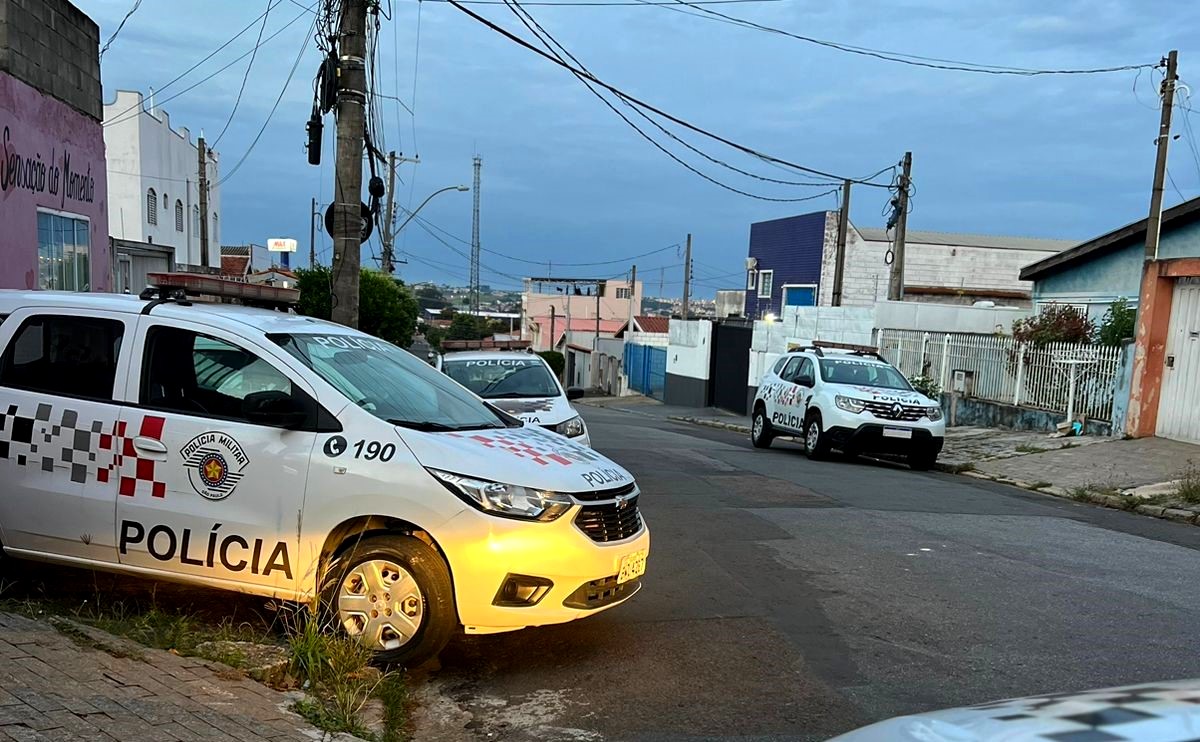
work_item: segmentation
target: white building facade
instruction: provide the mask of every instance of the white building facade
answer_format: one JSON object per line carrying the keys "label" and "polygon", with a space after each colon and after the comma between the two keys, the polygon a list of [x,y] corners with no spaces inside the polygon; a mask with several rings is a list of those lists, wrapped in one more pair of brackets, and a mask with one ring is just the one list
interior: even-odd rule
{"label": "white building facade", "polygon": [[[115,239],[173,247],[176,270],[199,269],[203,264],[200,239],[199,176],[198,147],[187,128],[172,129],[168,113],[154,108],[153,97],[147,102],[138,91],[117,91],[115,101],[104,104],[104,137],[107,154],[109,233]],[[210,150],[206,159],[208,190],[208,267],[220,268],[221,211],[219,157]]]}

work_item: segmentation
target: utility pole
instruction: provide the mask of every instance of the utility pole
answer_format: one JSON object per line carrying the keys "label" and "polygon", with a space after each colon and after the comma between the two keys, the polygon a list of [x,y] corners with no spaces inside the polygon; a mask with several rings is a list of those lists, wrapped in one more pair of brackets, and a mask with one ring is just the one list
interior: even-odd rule
{"label": "utility pole", "polygon": [[631,268],[629,290],[629,303],[628,322],[626,332],[632,332],[636,315],[635,303],[636,297],[637,268],[635,263]]}
{"label": "utility pole", "polygon": [[342,11],[339,26],[339,88],[337,94],[337,133],[333,214],[334,250],[332,265],[332,321],[357,329],[359,319],[360,250],[362,229],[361,205],[362,201],[362,164],[365,132],[366,78],[365,72],[367,0],[342,0]]}
{"label": "utility pole", "polygon": [[551,321],[550,326],[550,335],[549,350],[554,350],[554,345],[556,338],[556,306],[551,303],[550,310],[550,317]]}
{"label": "utility pole", "polygon": [[689,316],[689,308],[690,286],[692,270],[691,258],[692,236],[689,232],[687,236],[685,252],[684,277],[681,315],[683,320],[688,320]]}
{"label": "utility pole", "polygon": [[901,301],[904,296],[904,270],[906,229],[909,193],[911,178],[911,167],[912,157],[911,152],[906,152],[902,164],[902,171],[899,181],[899,192],[896,200],[897,206],[895,235],[888,296],[889,300]]}
{"label": "utility pole", "polygon": [[596,299],[595,336],[593,347],[593,351],[598,350],[598,342],[600,338],[601,310],[601,295],[604,283],[598,281],[595,285]]}
{"label": "utility pole", "polygon": [[842,305],[842,294],[844,270],[848,232],[848,217],[850,205],[851,179],[844,179],[838,224],[837,247],[831,304],[836,307]]}
{"label": "utility pole", "polygon": [[206,161],[207,157],[206,143],[202,134],[197,140],[198,162],[199,214],[199,233],[201,266],[204,272],[208,272],[210,266],[209,253],[208,220],[208,185]]}
{"label": "utility pole", "polygon": [[1160,240],[1162,205],[1169,147],[1173,101],[1177,80],[1177,50],[1171,50],[1166,61],[1166,74],[1162,83],[1162,108],[1159,133],[1157,140],[1157,154],[1145,245],[1145,260],[1157,259]]}
{"label": "utility pole", "polygon": [[309,270],[315,268],[316,264],[315,235],[316,233],[316,222],[315,220],[317,213],[316,205],[317,207],[316,197],[311,198],[311,204],[309,217],[310,227],[310,255]]}
{"label": "utility pole", "polygon": [[470,275],[470,298],[472,311],[477,315],[479,311],[480,297],[480,254],[481,250],[480,235],[480,198],[481,160],[480,156],[475,156],[473,160],[474,175],[473,188],[473,217],[472,240]]}
{"label": "utility pole", "polygon": [[390,274],[394,273],[393,248],[395,235],[393,231],[395,174],[397,165],[395,151],[390,151],[388,157],[388,178],[387,201],[385,219],[381,229],[382,253],[381,265],[383,272]]}

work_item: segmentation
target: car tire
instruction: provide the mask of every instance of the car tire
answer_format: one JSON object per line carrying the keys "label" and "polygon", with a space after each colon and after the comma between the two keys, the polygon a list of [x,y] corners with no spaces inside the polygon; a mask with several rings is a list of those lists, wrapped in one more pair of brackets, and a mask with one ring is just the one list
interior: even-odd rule
{"label": "car tire", "polygon": [[[444,648],[459,626],[449,570],[444,559],[436,550],[416,537],[404,535],[383,535],[354,540],[331,560],[322,583],[320,594],[323,614],[334,628],[359,637],[374,646],[376,664],[414,668],[433,658]],[[400,591],[393,596],[393,588]]]}
{"label": "car tire", "polygon": [[775,436],[772,426],[767,417],[766,412],[764,407],[760,406],[755,409],[752,419],[751,432],[751,441],[754,447],[759,448],[769,448]]}
{"label": "car tire", "polygon": [[828,437],[823,430],[820,415],[812,414],[808,418],[805,424],[804,439],[806,456],[812,460],[820,460],[826,457],[829,451]]}
{"label": "car tire", "polygon": [[907,455],[907,462],[911,469],[915,471],[927,471],[933,468],[936,464],[937,454],[929,451],[917,451]]}

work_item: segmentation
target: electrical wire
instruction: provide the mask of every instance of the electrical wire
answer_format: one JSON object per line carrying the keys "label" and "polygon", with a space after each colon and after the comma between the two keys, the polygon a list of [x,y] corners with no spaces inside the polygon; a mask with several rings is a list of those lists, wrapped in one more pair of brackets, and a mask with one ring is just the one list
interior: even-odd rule
{"label": "electrical wire", "polygon": [[1187,200],[1175,182],[1173,176],[1170,172],[1169,168],[1166,168],[1165,171],[1169,181],[1171,185],[1174,189],[1181,200],[1181,202]]}
{"label": "electrical wire", "polygon": [[[674,0],[679,5],[694,9],[708,17],[759,31],[780,35],[808,43],[844,52],[912,66],[941,70],[983,74],[1025,76],[1103,74],[1159,67],[1161,63],[1132,64],[1093,68],[1065,69],[1040,69],[988,64],[924,56],[857,46],[811,37],[737,17],[703,7],[691,0]],[[670,3],[658,3],[669,7]]]}
{"label": "electrical wire", "polygon": [[[564,7],[607,7],[618,6],[661,5],[667,6],[675,4],[675,0],[667,2],[662,2],[655,0],[594,0],[568,0],[559,2],[536,0],[538,1],[522,3],[531,6]],[[712,5],[779,2],[783,0],[694,0],[694,4],[701,5]],[[504,0],[457,0],[467,5],[501,5],[505,4]],[[448,0],[427,0],[435,2],[448,2]]]}
{"label": "electrical wire", "polygon": [[102,61],[102,59],[128,21],[141,6],[143,0],[135,0],[132,6],[127,12],[101,49],[99,50],[98,59]]}
{"label": "electrical wire", "polygon": [[1200,174],[1200,146],[1196,141],[1191,121],[1191,116],[1194,112],[1191,102],[1190,88],[1177,82],[1176,92],[1186,91],[1186,99],[1181,96],[1176,104],[1181,110],[1181,119],[1185,134],[1184,135],[1197,170],[1198,177]]}
{"label": "electrical wire", "polygon": [[[584,72],[528,42],[468,8],[457,0],[444,0],[463,13],[514,43],[575,74],[584,76],[592,82],[629,102],[687,129],[737,150],[764,160],[771,161],[813,175],[836,181],[841,181],[847,179],[842,176],[795,163],[767,154],[714,133],[680,118],[637,98],[589,73]],[[876,187],[887,188],[884,184],[849,179],[853,182]]]}
{"label": "electrical wire", "polygon": [[272,5],[272,0],[268,0],[267,8],[263,15],[257,38],[248,63],[232,110],[221,131],[211,145],[215,149],[228,129],[237,111],[245,91],[246,85],[256,59],[258,49],[261,47],[263,34],[267,25]]}

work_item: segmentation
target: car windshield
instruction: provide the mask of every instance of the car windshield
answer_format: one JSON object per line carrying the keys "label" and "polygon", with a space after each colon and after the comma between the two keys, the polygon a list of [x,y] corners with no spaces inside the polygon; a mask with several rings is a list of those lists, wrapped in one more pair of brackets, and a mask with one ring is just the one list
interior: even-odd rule
{"label": "car windshield", "polygon": [[444,361],[444,370],[453,379],[483,398],[517,398],[557,396],[561,394],[560,388],[543,361],[536,357],[529,356],[528,357],[483,358]]}
{"label": "car windshield", "polygon": [[893,367],[878,363],[846,358],[824,358],[819,361],[821,375],[824,382],[905,390],[912,390],[911,386],[901,373]]}
{"label": "car windshield", "polygon": [[272,340],[291,353],[358,406],[378,417],[399,426],[431,431],[462,430],[507,427],[510,423],[468,392],[415,356],[387,342],[366,336],[330,334],[282,334],[270,336]]}

